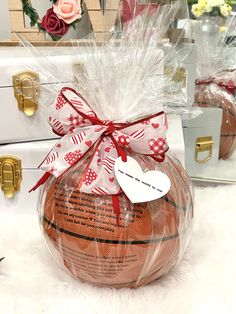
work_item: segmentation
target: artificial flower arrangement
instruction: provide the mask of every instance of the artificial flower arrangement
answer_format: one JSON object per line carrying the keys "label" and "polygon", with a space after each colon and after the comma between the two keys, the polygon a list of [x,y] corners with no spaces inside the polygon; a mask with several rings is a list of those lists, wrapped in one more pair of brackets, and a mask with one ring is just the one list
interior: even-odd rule
{"label": "artificial flower arrangement", "polygon": [[50,0],[52,3],[52,7],[48,9],[41,20],[37,11],[31,4],[29,0],[21,0],[23,5],[23,11],[30,19],[30,23],[31,27],[37,26],[39,30],[49,34],[52,39],[56,41],[61,39],[68,31],[71,27],[75,28],[76,23],[82,18],[82,0]]}
{"label": "artificial flower arrangement", "polygon": [[207,16],[215,16],[228,17],[232,10],[232,7],[224,0],[198,0],[198,2],[197,3],[192,5],[192,12],[196,17]]}

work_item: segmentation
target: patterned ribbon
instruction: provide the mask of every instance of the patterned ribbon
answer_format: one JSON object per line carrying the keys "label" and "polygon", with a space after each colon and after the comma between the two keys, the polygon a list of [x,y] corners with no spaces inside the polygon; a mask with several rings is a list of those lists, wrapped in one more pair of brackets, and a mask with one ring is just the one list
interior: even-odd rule
{"label": "patterned ribbon", "polygon": [[[120,187],[114,175],[114,165],[117,158],[121,156],[122,160],[126,161],[126,153],[129,149],[136,153],[148,155],[161,162],[165,157],[165,153],[168,149],[166,138],[167,124],[166,117],[163,111],[131,123],[123,123],[108,121],[104,121],[98,118],[85,99],[78,92],[68,87],[64,87],[61,91],[54,103],[49,108],[50,115],[49,122],[54,132],[61,137],[61,138],[52,149],[39,167],[47,172],[31,191],[36,189],[41,185],[52,175],[58,177],[67,171],[76,164],[93,148],[93,152],[80,181],[78,188],[81,192],[90,194],[103,195],[111,195],[116,196],[122,192]],[[113,202],[118,203],[114,198]]]}

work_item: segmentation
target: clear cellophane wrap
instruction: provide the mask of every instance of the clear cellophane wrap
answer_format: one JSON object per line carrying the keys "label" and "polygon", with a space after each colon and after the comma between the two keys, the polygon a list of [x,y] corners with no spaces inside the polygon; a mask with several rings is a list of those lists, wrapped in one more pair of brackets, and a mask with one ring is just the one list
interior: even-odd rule
{"label": "clear cellophane wrap", "polygon": [[[140,15],[124,24],[119,40],[115,35],[107,42],[100,45],[93,41],[87,46],[73,46],[73,56],[79,60],[75,72],[76,80],[71,87],[64,84],[61,90],[52,90],[50,95],[57,96],[49,108],[49,122],[54,132],[61,137],[40,166],[46,173],[36,186],[43,184],[40,190],[38,208],[42,230],[54,259],[76,278],[96,285],[120,288],[125,287],[136,287],[149,283],[165,274],[180,261],[189,240],[193,216],[193,204],[190,181],[183,167],[177,159],[169,153],[166,137],[167,119],[163,111],[169,97],[164,90],[174,84],[171,76],[164,76],[164,67],[167,57],[162,48],[162,41],[179,7],[179,2],[170,5],[146,7]],[[119,185],[114,174],[114,164],[119,155],[123,161],[130,157],[137,161],[143,172],[157,170],[166,174],[170,178],[171,186],[167,194],[156,200],[132,203]],[[43,59],[50,71],[43,67],[44,74],[58,78],[58,82],[62,82],[66,69],[57,70],[48,60]]]}

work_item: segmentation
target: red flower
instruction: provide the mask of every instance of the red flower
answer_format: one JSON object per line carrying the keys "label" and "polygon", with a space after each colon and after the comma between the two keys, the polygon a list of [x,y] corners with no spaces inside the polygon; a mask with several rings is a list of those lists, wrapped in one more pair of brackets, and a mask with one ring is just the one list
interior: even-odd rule
{"label": "red flower", "polygon": [[43,29],[47,31],[50,35],[60,37],[67,33],[69,26],[68,24],[67,24],[55,14],[52,8],[50,9],[49,9],[44,17],[43,17],[41,25]]}

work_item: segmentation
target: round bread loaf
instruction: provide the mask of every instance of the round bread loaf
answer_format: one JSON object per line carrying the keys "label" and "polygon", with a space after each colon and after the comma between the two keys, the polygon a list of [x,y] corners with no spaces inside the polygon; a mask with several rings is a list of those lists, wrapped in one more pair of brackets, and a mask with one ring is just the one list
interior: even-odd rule
{"label": "round bread loaf", "polygon": [[41,193],[41,224],[48,245],[53,255],[59,263],[63,264],[66,269],[77,278],[96,285],[120,288],[125,287],[137,287],[148,283],[167,273],[181,258],[188,241],[192,224],[193,212],[193,205],[189,178],[180,163],[172,157],[166,156],[165,162],[159,163],[148,156],[131,156],[136,159],[142,167],[144,171],[157,169],[167,174],[171,181],[171,189],[165,196],[158,200],[131,205],[123,193],[118,196],[121,209],[118,226],[116,222],[111,196],[100,196],[82,193],[76,188],[87,163],[85,161],[60,178],[51,180],[44,187]]}

